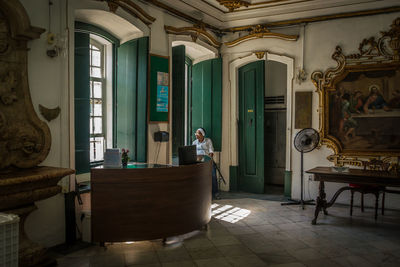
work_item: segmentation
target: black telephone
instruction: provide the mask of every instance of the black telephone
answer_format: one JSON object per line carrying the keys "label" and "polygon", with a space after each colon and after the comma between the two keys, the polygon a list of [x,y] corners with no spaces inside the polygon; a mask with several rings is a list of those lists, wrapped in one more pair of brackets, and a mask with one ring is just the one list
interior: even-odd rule
{"label": "black telephone", "polygon": [[158,131],[154,133],[154,141],[159,142],[168,142],[169,140],[169,133],[165,131]]}

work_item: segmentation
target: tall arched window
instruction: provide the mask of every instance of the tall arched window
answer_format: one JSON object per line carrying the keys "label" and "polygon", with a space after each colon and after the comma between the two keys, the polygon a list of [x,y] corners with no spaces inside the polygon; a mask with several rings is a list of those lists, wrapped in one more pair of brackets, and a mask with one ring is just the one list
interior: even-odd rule
{"label": "tall arched window", "polygon": [[119,40],[107,32],[94,26],[80,22],[75,22],[75,55],[74,80],[75,132],[75,163],[76,173],[85,175],[90,172],[90,167],[103,164],[105,148],[123,148],[131,150],[129,157],[134,161],[145,162],[147,155],[147,127],[146,123],[147,97],[147,71],[148,49],[148,37],[139,38],[120,44]]}

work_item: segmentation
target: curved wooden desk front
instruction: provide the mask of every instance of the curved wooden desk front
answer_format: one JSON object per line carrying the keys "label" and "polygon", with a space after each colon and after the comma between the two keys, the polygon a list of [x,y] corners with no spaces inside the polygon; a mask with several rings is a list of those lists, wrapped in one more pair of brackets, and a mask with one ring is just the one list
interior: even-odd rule
{"label": "curved wooden desk front", "polygon": [[186,233],[200,228],[208,223],[211,217],[211,186],[212,162],[207,162],[190,165],[176,166],[161,165],[150,167],[138,168],[112,169],[97,167],[91,169],[91,218],[92,240],[96,242],[117,242],[159,239]]}

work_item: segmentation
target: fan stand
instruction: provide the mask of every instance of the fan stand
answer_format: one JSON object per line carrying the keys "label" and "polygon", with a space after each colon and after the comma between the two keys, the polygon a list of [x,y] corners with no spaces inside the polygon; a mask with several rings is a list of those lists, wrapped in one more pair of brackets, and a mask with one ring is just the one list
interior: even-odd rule
{"label": "fan stand", "polygon": [[304,181],[303,174],[303,150],[301,150],[301,199],[299,200],[295,200],[289,199],[290,202],[281,203],[282,206],[287,205],[301,205],[303,210],[305,205],[315,205],[314,200],[303,200],[303,179]]}

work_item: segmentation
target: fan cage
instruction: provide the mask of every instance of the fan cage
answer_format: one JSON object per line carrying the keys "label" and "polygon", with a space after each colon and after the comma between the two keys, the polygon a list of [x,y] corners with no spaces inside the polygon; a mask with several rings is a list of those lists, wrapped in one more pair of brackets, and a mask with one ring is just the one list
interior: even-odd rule
{"label": "fan cage", "polygon": [[310,152],[315,149],[318,145],[319,141],[319,135],[318,133],[315,129],[311,128],[307,128],[303,129],[297,133],[294,139],[294,145],[297,151],[305,153]]}

